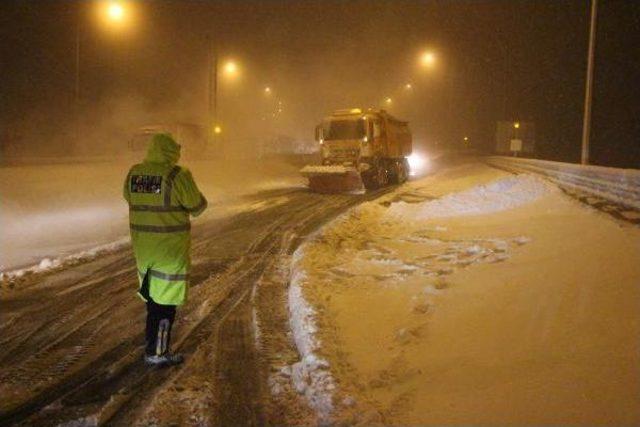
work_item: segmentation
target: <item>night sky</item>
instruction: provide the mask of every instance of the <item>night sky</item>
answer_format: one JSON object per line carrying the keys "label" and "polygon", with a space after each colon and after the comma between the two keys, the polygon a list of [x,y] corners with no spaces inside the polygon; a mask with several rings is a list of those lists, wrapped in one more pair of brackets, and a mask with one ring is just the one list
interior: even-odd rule
{"label": "night sky", "polygon": [[[65,152],[74,111],[74,72],[76,28],[80,23],[81,49],[81,101],[85,139],[110,152],[120,150],[128,132],[141,125],[167,120],[206,123],[208,35],[215,40],[221,61],[229,57],[239,62],[240,74],[236,81],[220,81],[219,114],[231,142],[259,138],[265,128],[297,138],[312,138],[314,124],[334,108],[379,107],[388,95],[394,99],[390,112],[410,122],[418,146],[460,146],[463,137],[468,135],[474,147],[488,152],[494,147],[496,119],[535,122],[537,157],[554,160],[579,161],[588,35],[588,0],[481,1],[165,1],[128,2],[132,16],[124,29],[105,28],[96,17],[94,2],[39,1],[3,1],[0,7],[0,135],[2,142],[19,140],[23,150],[52,154]],[[640,83],[640,1],[600,0],[598,24],[592,134],[592,164],[640,168],[640,100],[636,88]],[[438,57],[435,66],[427,71],[418,65],[418,55],[428,48]],[[271,114],[277,101],[282,101],[282,113],[273,123]],[[273,87],[273,99],[264,99],[264,86]],[[408,81],[415,87],[410,93],[401,89]]]}

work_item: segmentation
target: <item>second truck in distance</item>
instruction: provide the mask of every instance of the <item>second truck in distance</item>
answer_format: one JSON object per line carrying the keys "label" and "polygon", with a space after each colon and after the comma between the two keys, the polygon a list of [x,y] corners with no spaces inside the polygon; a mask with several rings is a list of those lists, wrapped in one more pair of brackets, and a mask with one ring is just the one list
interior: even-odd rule
{"label": "second truck in distance", "polygon": [[396,119],[384,110],[365,110],[355,108],[343,110],[337,110],[323,120],[316,128],[316,139],[320,146],[321,165],[308,165],[301,170],[302,175],[309,179],[309,187],[314,191],[331,193],[357,190],[362,188],[371,189],[381,188],[389,184],[400,184],[407,180],[409,173],[409,165],[407,159],[412,150],[412,137],[407,122]]}

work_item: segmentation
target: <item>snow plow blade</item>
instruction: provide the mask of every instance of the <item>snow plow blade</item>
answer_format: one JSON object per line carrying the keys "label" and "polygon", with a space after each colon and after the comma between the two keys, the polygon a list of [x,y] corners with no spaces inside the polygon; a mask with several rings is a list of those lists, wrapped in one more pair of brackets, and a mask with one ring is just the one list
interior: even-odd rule
{"label": "snow plow blade", "polygon": [[310,166],[303,167],[300,173],[309,180],[309,187],[312,191],[320,193],[335,193],[354,192],[363,190],[363,183],[359,172],[354,167],[336,166]]}

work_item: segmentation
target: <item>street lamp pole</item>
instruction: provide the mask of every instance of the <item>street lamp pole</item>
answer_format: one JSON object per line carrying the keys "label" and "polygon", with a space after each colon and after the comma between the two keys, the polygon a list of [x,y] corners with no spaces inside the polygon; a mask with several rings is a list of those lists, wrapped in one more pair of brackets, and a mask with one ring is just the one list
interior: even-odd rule
{"label": "street lamp pole", "polygon": [[510,65],[510,59],[509,50],[505,43],[498,37],[499,43],[502,49],[503,59],[502,91],[501,114],[501,120],[507,120],[507,104],[509,96],[508,78]]}
{"label": "street lamp pole", "polygon": [[75,50],[75,73],[74,96],[74,115],[75,129],[74,141],[76,150],[80,145],[80,53],[81,43],[80,38],[81,28],[81,17],[77,16]]}
{"label": "street lamp pole", "polygon": [[78,27],[76,33],[75,56],[75,83],[74,98],[77,107],[79,100],[79,94],[80,90],[79,88],[80,82],[79,84],[80,76],[80,37],[79,22]]}
{"label": "street lamp pole", "polygon": [[218,59],[217,44],[215,39],[215,35],[208,37],[208,101],[207,140],[210,145],[216,143],[216,137],[220,130],[218,122]]}
{"label": "street lamp pole", "polygon": [[597,7],[597,0],[591,0],[591,10],[588,53],[587,72],[585,87],[585,95],[582,138],[581,157],[581,164],[585,165],[589,164],[589,152],[590,134],[591,120],[592,98],[593,75],[596,29]]}
{"label": "street lamp pole", "polygon": [[212,117],[214,124],[214,126],[218,126],[218,63],[218,56],[217,47],[214,41],[213,52],[212,64],[213,74],[212,80],[213,85],[212,90]]}
{"label": "street lamp pole", "polygon": [[208,69],[208,81],[207,100],[208,104],[207,121],[207,140],[210,145],[213,141],[213,132],[215,124],[214,113],[214,107],[216,95],[216,84],[214,83],[217,79],[217,75],[215,63],[216,63],[213,38],[210,34],[207,39],[207,50],[208,54],[207,57],[208,61],[207,65]]}

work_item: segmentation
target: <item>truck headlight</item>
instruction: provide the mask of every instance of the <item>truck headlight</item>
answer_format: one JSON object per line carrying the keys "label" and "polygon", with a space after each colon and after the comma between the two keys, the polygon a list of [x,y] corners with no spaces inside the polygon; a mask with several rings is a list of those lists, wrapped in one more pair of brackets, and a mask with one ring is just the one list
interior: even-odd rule
{"label": "truck headlight", "polygon": [[406,157],[410,167],[410,174],[412,176],[421,174],[425,172],[429,169],[429,160],[428,156],[418,153],[414,152],[410,156]]}

